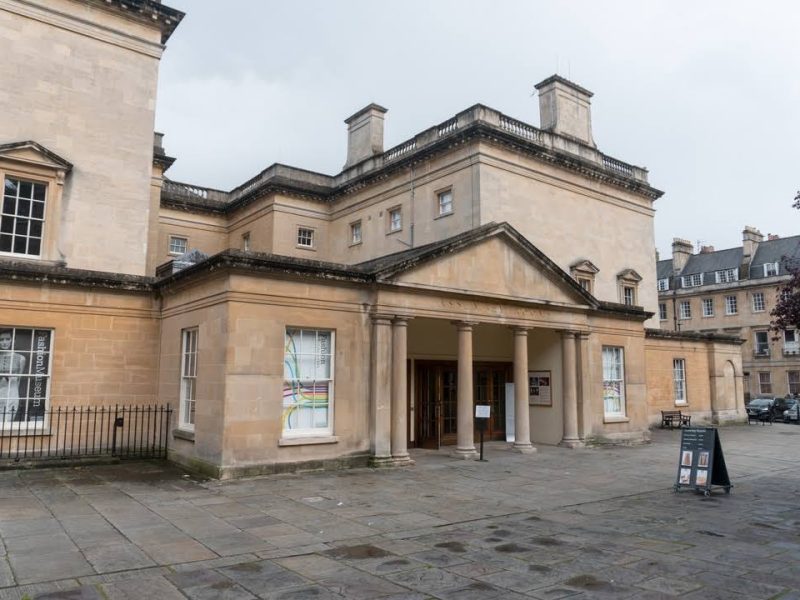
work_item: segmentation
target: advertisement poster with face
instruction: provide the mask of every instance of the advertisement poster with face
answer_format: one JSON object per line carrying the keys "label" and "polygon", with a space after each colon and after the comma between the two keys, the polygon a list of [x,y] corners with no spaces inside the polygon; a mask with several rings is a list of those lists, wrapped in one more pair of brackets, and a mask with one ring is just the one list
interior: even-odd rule
{"label": "advertisement poster with face", "polygon": [[12,423],[38,422],[43,421],[49,395],[52,332],[48,330],[5,327],[0,326],[0,423],[7,427]]}

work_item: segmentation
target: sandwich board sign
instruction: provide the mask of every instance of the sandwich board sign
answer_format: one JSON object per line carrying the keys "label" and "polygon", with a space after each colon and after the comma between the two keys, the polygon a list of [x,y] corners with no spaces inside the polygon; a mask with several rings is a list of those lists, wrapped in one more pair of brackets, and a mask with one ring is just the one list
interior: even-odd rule
{"label": "sandwich board sign", "polygon": [[682,430],[677,478],[674,487],[675,492],[689,488],[709,496],[713,487],[721,487],[729,494],[732,487],[728,474],[717,428],[709,427],[693,427]]}

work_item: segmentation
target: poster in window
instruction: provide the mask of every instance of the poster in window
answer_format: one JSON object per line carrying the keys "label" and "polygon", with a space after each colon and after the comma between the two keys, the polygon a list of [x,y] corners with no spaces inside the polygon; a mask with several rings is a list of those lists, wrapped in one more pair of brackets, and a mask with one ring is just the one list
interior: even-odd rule
{"label": "poster in window", "polygon": [[540,406],[552,406],[551,385],[551,371],[528,371],[529,405]]}
{"label": "poster in window", "polygon": [[331,388],[332,332],[312,330],[287,329],[284,362],[283,410],[282,415],[283,431],[288,432],[305,432],[329,428],[329,404]]}
{"label": "poster in window", "polygon": [[40,422],[44,420],[49,388],[51,341],[51,330],[0,327],[0,424],[6,426],[24,422]]}

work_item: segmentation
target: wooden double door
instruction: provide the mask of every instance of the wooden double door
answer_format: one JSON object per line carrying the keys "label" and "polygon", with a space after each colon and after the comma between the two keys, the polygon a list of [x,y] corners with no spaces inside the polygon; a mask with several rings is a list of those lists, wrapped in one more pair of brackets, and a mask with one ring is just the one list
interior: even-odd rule
{"label": "wooden double door", "polygon": [[[458,383],[457,362],[441,362],[415,361],[415,446],[426,448],[437,448],[443,445],[454,445],[457,440],[457,395]],[[478,363],[473,365],[473,416],[475,404],[487,404],[491,406],[491,415],[485,435],[485,440],[505,440],[505,384],[511,381],[511,365],[507,363]]]}

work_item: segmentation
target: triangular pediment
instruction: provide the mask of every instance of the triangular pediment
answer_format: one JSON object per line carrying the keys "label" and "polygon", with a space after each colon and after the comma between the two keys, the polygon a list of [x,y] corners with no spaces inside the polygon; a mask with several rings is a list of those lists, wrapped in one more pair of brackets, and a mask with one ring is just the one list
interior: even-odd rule
{"label": "triangular pediment", "polygon": [[407,287],[478,295],[485,297],[561,305],[597,306],[596,300],[584,290],[567,274],[510,226],[504,224],[485,226],[461,236],[456,236],[451,243],[445,242],[430,249],[386,265],[377,274],[379,280]]}
{"label": "triangular pediment", "polygon": [[38,143],[31,141],[25,141],[5,144],[0,144],[0,160],[9,160],[51,169],[58,171],[70,171],[72,168],[72,164],[53,152]]}

